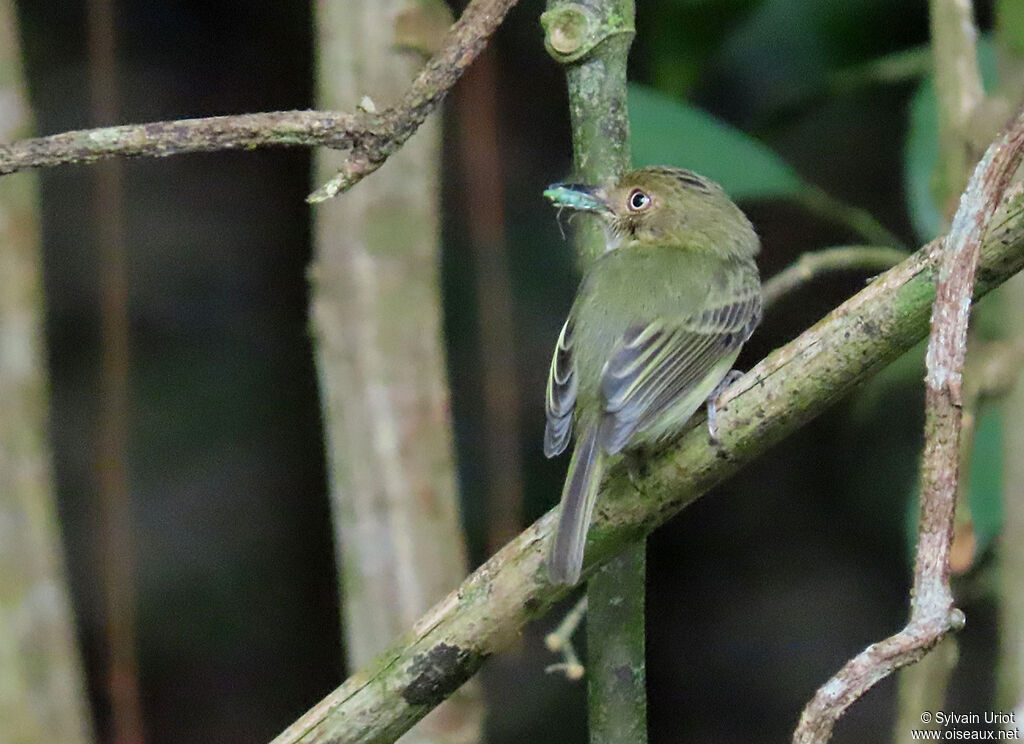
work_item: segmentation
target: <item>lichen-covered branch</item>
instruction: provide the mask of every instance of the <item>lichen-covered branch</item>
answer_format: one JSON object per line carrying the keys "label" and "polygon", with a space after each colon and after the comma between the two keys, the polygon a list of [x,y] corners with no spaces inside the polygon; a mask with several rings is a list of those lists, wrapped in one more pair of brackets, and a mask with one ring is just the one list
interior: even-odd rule
{"label": "lichen-covered branch", "polygon": [[590,744],[644,744],[647,740],[646,652],[645,613],[646,545],[642,539],[596,570],[587,584],[588,610],[586,630],[587,638],[588,717]]}
{"label": "lichen-covered branch", "polygon": [[0,145],[0,176],[29,168],[88,162],[112,156],[144,156],[159,157],[183,153],[274,146],[323,146],[350,151],[340,168],[343,178],[336,180],[320,195],[323,199],[345,190],[376,169],[414,133],[430,113],[434,111],[463,72],[470,65],[516,0],[472,0],[445,38],[441,48],[421,69],[407,90],[393,106],[379,110],[367,100],[363,108],[351,113],[324,111],[286,111],[179,120],[74,131]]}
{"label": "lichen-covered branch", "polygon": [[[885,366],[926,335],[943,241],[933,241],[879,278],[790,343],[772,353],[726,391],[721,412],[720,446],[711,446],[701,416],[674,447],[651,460],[649,472],[638,482],[645,498],[637,498],[637,488],[623,471],[613,470],[598,504],[589,536],[585,574],[623,550],[847,394],[853,387]],[[530,526],[417,622],[409,636],[349,679],[285,731],[275,742],[386,742],[394,739],[475,673],[486,658],[513,643],[526,623],[542,614],[568,590],[547,583],[544,559],[556,516],[552,511]],[[975,298],[989,291],[1024,267],[1024,221],[1018,216],[990,230],[981,248]]]}
{"label": "lichen-covered branch", "polygon": [[[937,158],[932,176],[932,197],[945,225],[949,225],[957,205],[956,201],[990,136],[981,134],[985,101],[977,54],[977,30],[974,24],[972,0],[930,0],[932,76],[938,104]],[[949,636],[939,649],[924,662],[904,668],[899,675],[899,710],[896,724],[904,737],[908,728],[921,726],[920,710],[941,708],[958,654],[958,639]],[[968,429],[961,437],[960,459],[963,463],[973,435]],[[1008,111],[992,131],[993,135],[1008,116]]]}
{"label": "lichen-covered branch", "polygon": [[952,538],[960,456],[959,449],[962,397],[962,379],[969,314],[981,246],[997,208],[1024,153],[1024,111],[1005,134],[990,147],[973,173],[942,249],[927,354],[925,444],[921,470],[920,512],[910,619],[904,630],[864,650],[818,691],[805,710],[793,739],[794,743],[809,744],[828,741],[835,722],[849,706],[876,683],[897,669],[919,660],[950,632],[963,626],[964,616],[954,605],[949,582],[949,555]]}

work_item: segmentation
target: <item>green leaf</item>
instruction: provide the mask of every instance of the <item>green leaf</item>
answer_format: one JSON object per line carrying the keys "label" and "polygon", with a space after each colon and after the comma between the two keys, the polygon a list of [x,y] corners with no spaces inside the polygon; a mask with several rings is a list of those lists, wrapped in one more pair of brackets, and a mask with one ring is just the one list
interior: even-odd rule
{"label": "green leaf", "polygon": [[792,167],[761,142],[696,107],[677,101],[640,84],[629,84],[629,101],[633,162],[635,166],[656,165],[674,165],[689,168],[718,182],[736,200],[794,197],[808,187]]}
{"label": "green leaf", "polygon": [[905,192],[909,214],[915,232],[922,241],[930,240],[944,231],[943,219],[938,206],[938,195],[933,192],[933,176],[939,157],[937,111],[936,98],[931,76],[919,86],[910,103],[908,133],[904,153],[905,175]]}
{"label": "green leaf", "polygon": [[[975,431],[967,491],[967,499],[975,542],[975,556],[981,555],[1001,533],[1004,521],[1002,415],[997,406],[982,413]],[[919,490],[916,483],[907,500],[905,525],[908,556],[912,557],[917,540],[917,532],[919,516]]]}
{"label": "green leaf", "polygon": [[977,544],[976,549],[979,554],[999,535],[1003,524],[1003,462],[1002,415],[997,406],[981,414],[977,425],[970,469],[968,500]]}
{"label": "green leaf", "polygon": [[1012,51],[1016,56],[1024,55],[1024,4],[1017,0],[997,0],[995,13],[996,19],[996,32],[999,45]]}

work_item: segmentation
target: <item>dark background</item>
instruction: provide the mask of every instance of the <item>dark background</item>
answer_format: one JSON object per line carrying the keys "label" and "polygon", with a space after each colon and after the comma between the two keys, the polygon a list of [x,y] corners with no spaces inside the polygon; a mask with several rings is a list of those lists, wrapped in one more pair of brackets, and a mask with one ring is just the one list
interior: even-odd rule
{"label": "dark background", "polygon": [[[131,477],[138,580],[140,678],[147,734],[153,743],[267,741],[340,682],[343,668],[317,395],[306,316],[309,227],[310,154],[298,150],[194,155],[126,163],[126,216],[131,268]],[[650,540],[648,668],[652,741],[787,741],[805,701],[848,657],[900,627],[906,615],[910,560],[905,519],[914,490],[922,418],[921,354],[916,352],[661,529]],[[903,157],[909,102],[919,81],[835,87],[836,72],[928,42],[927,3],[880,0],[645,0],[639,4],[631,77],[696,104],[769,145],[810,182],[872,213],[910,245],[918,245],[905,204]],[[500,149],[519,390],[526,523],[555,504],[566,462],[541,457],[542,393],[551,346],[574,291],[573,256],[540,192],[571,169],[563,73],[542,48],[538,0],[522,0],[496,36]],[[137,121],[311,107],[311,8],[301,2],[134,2],[119,6],[122,121]],[[93,463],[99,361],[97,268],[88,166],[41,172],[53,416],[61,515],[77,616],[99,728],[107,730],[99,677],[103,638],[97,584]],[[447,109],[443,211],[446,333],[465,523],[474,566],[487,557],[480,421],[482,406],[474,282],[454,133],[473,124],[472,112]],[[489,742],[584,741],[583,686],[542,672],[551,659],[538,640],[562,615],[555,611],[485,670]],[[89,126],[83,3],[25,0],[18,4],[37,131],[44,134]],[[769,276],[807,250],[856,241],[857,237],[785,201],[743,202],[763,239],[762,272]],[[862,274],[820,281],[770,312],[739,362],[745,369],[864,284]],[[969,600],[951,707],[991,709],[995,611],[986,599]],[[835,742],[886,741],[893,725],[895,684],[888,680],[855,706],[839,725]],[[986,3],[979,3],[983,28],[990,22]]]}

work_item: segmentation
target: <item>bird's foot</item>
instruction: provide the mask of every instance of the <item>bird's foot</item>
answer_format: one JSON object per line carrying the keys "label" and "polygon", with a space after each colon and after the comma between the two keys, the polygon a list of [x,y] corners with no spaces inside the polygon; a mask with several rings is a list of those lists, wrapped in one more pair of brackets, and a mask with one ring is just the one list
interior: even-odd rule
{"label": "bird's foot", "polygon": [[641,447],[634,448],[623,453],[623,460],[626,471],[631,484],[635,490],[642,494],[644,492],[641,484],[643,480],[650,472],[648,453]]}
{"label": "bird's foot", "polygon": [[743,376],[743,373],[735,369],[728,372],[713,390],[707,399],[707,421],[708,431],[711,443],[716,446],[719,444],[718,433],[718,402],[722,394],[737,380]]}

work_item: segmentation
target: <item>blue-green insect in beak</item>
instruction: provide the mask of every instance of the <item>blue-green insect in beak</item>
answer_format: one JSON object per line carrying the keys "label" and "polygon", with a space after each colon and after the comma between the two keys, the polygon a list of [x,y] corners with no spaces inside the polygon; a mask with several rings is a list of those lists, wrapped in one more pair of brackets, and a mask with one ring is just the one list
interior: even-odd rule
{"label": "blue-green insect in beak", "polygon": [[542,194],[557,207],[603,214],[610,210],[603,196],[603,189],[587,185],[570,183],[556,183],[548,187]]}

